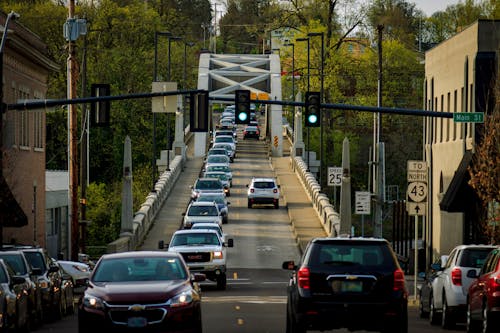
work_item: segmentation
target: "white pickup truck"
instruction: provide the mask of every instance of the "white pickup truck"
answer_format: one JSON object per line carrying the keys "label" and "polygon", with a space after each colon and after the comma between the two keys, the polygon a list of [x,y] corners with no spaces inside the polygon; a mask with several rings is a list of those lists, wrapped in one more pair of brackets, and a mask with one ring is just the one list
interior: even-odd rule
{"label": "white pickup truck", "polygon": [[[226,269],[227,254],[226,247],[233,247],[233,239],[228,239],[226,244],[215,230],[205,229],[186,229],[176,231],[173,235],[170,242],[167,246],[169,251],[180,253],[189,267],[190,271],[205,274],[207,279],[211,280],[217,283],[217,288],[221,290],[225,290],[227,282]],[[159,248],[164,247],[161,241]]]}

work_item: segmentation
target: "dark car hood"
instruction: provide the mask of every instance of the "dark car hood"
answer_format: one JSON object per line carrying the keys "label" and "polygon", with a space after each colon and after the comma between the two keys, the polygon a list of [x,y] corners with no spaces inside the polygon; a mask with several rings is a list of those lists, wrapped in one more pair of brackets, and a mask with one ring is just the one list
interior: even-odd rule
{"label": "dark car hood", "polygon": [[129,282],[101,282],[91,283],[86,291],[87,294],[97,297],[109,303],[152,303],[162,303],[181,292],[187,282],[177,280],[175,281],[151,281]]}

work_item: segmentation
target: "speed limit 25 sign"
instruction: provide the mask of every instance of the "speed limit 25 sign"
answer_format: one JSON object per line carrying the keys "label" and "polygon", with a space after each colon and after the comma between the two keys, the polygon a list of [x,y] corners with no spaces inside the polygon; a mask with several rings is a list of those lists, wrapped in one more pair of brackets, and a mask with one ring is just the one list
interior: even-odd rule
{"label": "speed limit 25 sign", "polygon": [[328,167],[328,186],[341,186],[342,178],[342,167]]}

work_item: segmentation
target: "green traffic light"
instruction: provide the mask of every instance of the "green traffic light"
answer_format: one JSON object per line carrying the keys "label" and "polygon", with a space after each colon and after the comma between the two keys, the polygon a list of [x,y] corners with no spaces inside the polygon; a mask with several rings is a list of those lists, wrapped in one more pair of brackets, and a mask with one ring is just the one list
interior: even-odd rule
{"label": "green traffic light", "polygon": [[238,115],[238,119],[243,122],[247,120],[248,117],[247,113],[243,112],[240,112]]}
{"label": "green traffic light", "polygon": [[309,124],[313,124],[317,123],[318,119],[318,117],[314,114],[312,114],[308,116],[308,122]]}

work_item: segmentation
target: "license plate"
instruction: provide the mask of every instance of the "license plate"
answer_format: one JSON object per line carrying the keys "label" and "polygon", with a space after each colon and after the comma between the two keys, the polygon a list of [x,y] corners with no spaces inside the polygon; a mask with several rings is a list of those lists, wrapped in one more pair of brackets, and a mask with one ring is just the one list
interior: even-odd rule
{"label": "license plate", "polygon": [[147,326],[147,319],[143,317],[132,317],[128,318],[128,327],[137,328],[139,328]]}
{"label": "license plate", "polygon": [[333,292],[338,293],[353,293],[351,292],[357,293],[362,292],[363,288],[362,281],[338,281],[338,280],[332,282],[332,286]]}

